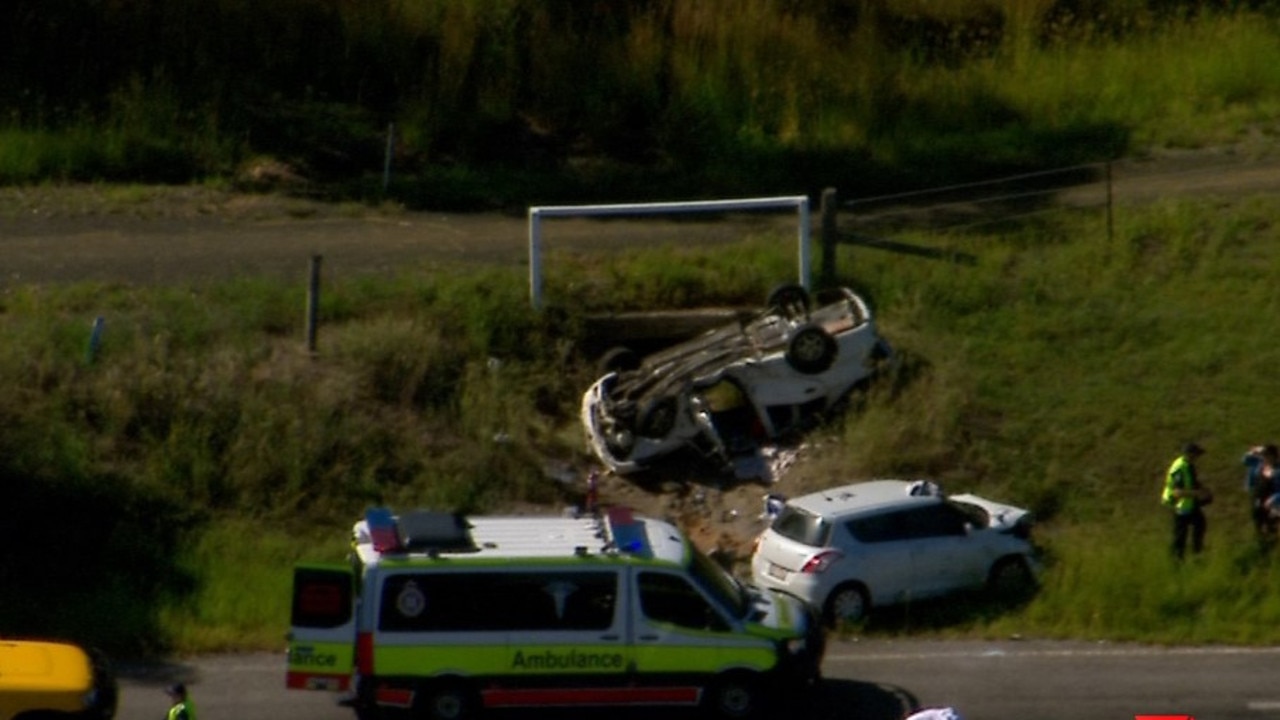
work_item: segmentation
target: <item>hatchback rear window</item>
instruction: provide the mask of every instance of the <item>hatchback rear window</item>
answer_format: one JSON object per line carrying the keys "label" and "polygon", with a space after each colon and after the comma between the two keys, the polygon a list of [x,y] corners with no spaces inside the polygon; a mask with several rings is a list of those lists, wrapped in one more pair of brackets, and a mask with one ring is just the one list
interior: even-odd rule
{"label": "hatchback rear window", "polygon": [[811,546],[820,547],[825,546],[828,542],[832,526],[822,517],[792,506],[785,506],[773,523],[771,529],[776,533],[793,541]]}

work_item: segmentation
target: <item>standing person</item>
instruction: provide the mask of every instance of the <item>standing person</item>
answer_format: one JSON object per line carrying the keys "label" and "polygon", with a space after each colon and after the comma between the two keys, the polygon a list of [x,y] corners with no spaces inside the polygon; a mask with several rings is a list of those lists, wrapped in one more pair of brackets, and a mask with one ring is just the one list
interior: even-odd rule
{"label": "standing person", "polygon": [[196,720],[195,708],[188,696],[187,689],[183,683],[175,683],[165,689],[172,703],[165,720]]}
{"label": "standing person", "polygon": [[1244,456],[1243,461],[1247,471],[1245,483],[1246,490],[1250,493],[1252,518],[1259,535],[1264,536],[1274,535],[1277,529],[1276,522],[1268,506],[1268,500],[1280,490],[1280,473],[1276,470],[1280,462],[1280,453],[1274,444],[1252,447]]}
{"label": "standing person", "polygon": [[1212,499],[1212,495],[1198,480],[1195,462],[1205,451],[1197,443],[1188,443],[1180,454],[1171,464],[1167,472],[1161,502],[1173,509],[1173,533],[1172,550],[1175,557],[1181,559],[1185,556],[1188,534],[1191,538],[1192,553],[1201,553],[1207,524],[1203,509]]}

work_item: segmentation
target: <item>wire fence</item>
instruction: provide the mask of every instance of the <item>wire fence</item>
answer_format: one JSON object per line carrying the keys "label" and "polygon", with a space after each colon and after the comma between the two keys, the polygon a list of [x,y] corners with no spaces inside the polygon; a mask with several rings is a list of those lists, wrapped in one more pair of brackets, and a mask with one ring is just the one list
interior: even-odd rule
{"label": "wire fence", "polygon": [[1106,211],[1108,236],[1112,233],[1114,196],[1111,163],[1091,163],[970,182],[931,187],[917,190],[843,200],[838,200],[832,188],[823,193],[821,208],[823,258],[821,271],[826,279],[834,278],[835,249],[838,244],[857,245],[967,264],[977,261],[972,253],[907,243],[895,238],[911,232],[926,231],[940,235],[970,232],[984,227],[1024,222],[1035,217],[1068,211]]}

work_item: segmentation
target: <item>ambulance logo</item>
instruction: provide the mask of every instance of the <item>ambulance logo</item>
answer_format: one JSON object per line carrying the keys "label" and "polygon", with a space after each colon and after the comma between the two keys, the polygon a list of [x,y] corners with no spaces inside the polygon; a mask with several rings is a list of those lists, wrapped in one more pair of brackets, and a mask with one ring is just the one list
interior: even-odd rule
{"label": "ambulance logo", "polygon": [[396,597],[396,607],[402,616],[409,618],[416,618],[424,612],[426,607],[426,597],[414,581],[409,581]]}

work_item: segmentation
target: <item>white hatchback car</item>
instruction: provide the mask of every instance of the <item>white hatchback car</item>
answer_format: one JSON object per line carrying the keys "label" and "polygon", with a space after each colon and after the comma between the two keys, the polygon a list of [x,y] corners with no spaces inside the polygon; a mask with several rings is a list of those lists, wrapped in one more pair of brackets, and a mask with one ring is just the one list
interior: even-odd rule
{"label": "white hatchback car", "polygon": [[860,621],[871,608],[934,597],[962,589],[989,587],[1000,595],[1020,595],[1033,588],[1038,570],[1035,548],[1030,540],[1031,512],[970,495],[944,496],[935,484],[926,481],[876,480],[840,486],[788,500],[758,540],[751,562],[753,581],[760,586],[789,592],[821,610],[828,624]]}

